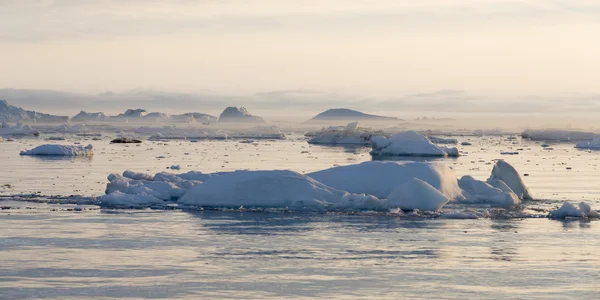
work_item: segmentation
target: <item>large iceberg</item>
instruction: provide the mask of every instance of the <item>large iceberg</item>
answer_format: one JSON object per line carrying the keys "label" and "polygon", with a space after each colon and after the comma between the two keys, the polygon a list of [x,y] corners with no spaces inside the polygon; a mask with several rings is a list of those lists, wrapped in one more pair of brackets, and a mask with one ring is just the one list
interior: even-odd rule
{"label": "large iceberg", "polygon": [[439,191],[449,199],[456,199],[462,197],[462,192],[458,186],[457,177],[455,173],[451,168],[444,164],[439,162],[413,162],[371,161],[358,164],[336,167],[307,174],[310,177],[322,183],[337,189],[343,190],[352,193],[361,193],[373,195],[379,198],[386,198],[395,188],[412,179],[415,178],[425,181]]}
{"label": "large iceberg", "polygon": [[55,122],[64,122],[68,121],[68,117],[61,116],[57,116],[33,111],[27,111],[19,107],[14,106],[9,104],[4,100],[0,100],[0,122],[48,122],[46,123]]}
{"label": "large iceberg", "polygon": [[380,132],[372,132],[368,130],[359,128],[358,126],[358,122],[353,122],[343,127],[330,127],[326,129],[323,129],[319,132],[309,134],[312,137],[308,140],[308,144],[340,145],[369,145],[371,142],[371,138],[383,134]]}
{"label": "large iceberg", "polygon": [[108,121],[109,119],[105,114],[101,112],[97,112],[91,113],[84,111],[82,111],[70,119],[71,122],[97,122]]}
{"label": "large iceberg", "polygon": [[380,120],[395,121],[399,119],[393,117],[388,117],[369,114],[364,113],[350,109],[340,108],[335,109],[330,109],[319,114],[314,117],[308,121],[320,121],[351,120]]}
{"label": "large iceberg", "polygon": [[[217,176],[191,189],[186,195],[179,199],[178,203],[183,205],[217,207],[238,207],[242,206],[253,207],[288,207],[292,208],[319,207],[340,203],[344,197],[348,197],[346,192],[332,188],[309,177],[292,171],[280,170],[272,171],[238,171]],[[379,201],[374,197],[363,195],[358,197],[358,202],[372,202],[378,205]]]}
{"label": "large iceberg", "polygon": [[46,144],[34,148],[30,150],[22,151],[21,150],[20,155],[39,156],[91,156],[94,154],[93,150],[93,146],[91,144],[85,147],[77,145],[66,145],[50,144]]}
{"label": "large iceberg", "polygon": [[383,136],[374,137],[371,139],[373,149],[371,154],[375,156],[415,156],[436,157],[459,156],[459,152],[457,148],[449,148],[436,145],[429,140],[426,136],[413,131],[407,131],[392,135],[389,139]]}

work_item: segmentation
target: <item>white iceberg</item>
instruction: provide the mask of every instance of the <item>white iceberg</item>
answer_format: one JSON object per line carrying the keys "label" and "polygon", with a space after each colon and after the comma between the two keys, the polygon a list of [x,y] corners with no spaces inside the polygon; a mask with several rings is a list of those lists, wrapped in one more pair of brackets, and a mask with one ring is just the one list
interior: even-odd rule
{"label": "white iceberg", "polygon": [[491,185],[502,190],[506,192],[508,188],[517,195],[519,199],[526,200],[532,200],[533,198],[530,193],[528,189],[525,185],[521,177],[514,167],[508,163],[503,160],[497,160],[495,164],[490,177],[487,182]]}
{"label": "white iceberg", "polygon": [[319,132],[313,133],[306,135],[311,137],[308,141],[309,144],[334,145],[370,145],[372,137],[383,134],[380,132],[372,132],[368,130],[359,128],[358,126],[358,122],[351,122],[344,127],[342,126],[331,126],[327,129],[323,129]]}
{"label": "white iceberg", "polygon": [[66,145],[50,144],[46,144],[34,148],[30,150],[22,151],[21,150],[20,155],[43,156],[91,156],[95,153],[93,151],[93,147],[91,144],[85,147],[77,145]]}
{"label": "white iceberg", "polygon": [[449,199],[456,199],[462,197],[462,192],[458,186],[457,176],[453,170],[445,164],[438,162],[414,162],[370,161],[365,163],[336,167],[307,174],[310,177],[324,184],[334,188],[352,193],[362,193],[376,196],[381,199],[385,198],[397,187],[414,178],[421,179],[439,191]]}
{"label": "white iceberg", "polygon": [[417,178],[412,178],[393,190],[391,194],[387,198],[389,208],[390,207],[396,207],[405,210],[438,211],[450,200],[446,196],[426,182]]}
{"label": "white iceberg", "polygon": [[[213,177],[201,184],[194,187],[178,201],[179,204],[189,206],[220,207],[280,207],[301,208],[320,207],[339,204],[344,197],[348,197],[346,192],[332,188],[309,177],[292,171],[280,170],[270,171],[238,171]],[[356,195],[352,202],[366,203],[370,202],[379,203],[375,197]]]}
{"label": "white iceberg", "polygon": [[8,123],[4,122],[0,125],[0,136],[27,136],[31,135],[36,136],[40,135],[39,131],[34,129],[27,125],[25,125],[21,123],[17,123],[16,126],[10,126]]}
{"label": "white iceberg", "polygon": [[474,179],[472,176],[466,175],[460,179],[458,183],[463,192],[465,199],[461,202],[476,203],[488,203],[494,206],[505,207],[513,207],[521,203],[519,197],[509,188],[504,183],[505,190],[495,187],[486,182]]}
{"label": "white iceberg", "polygon": [[589,205],[585,202],[581,202],[578,207],[568,202],[563,202],[562,206],[558,209],[550,212],[548,217],[554,219],[563,219],[568,217],[573,218],[600,218],[600,213],[593,211]]}
{"label": "white iceberg", "polygon": [[459,152],[457,148],[449,148],[436,145],[429,140],[426,136],[413,131],[407,131],[392,135],[389,139],[382,136],[372,138],[372,145],[373,149],[371,154],[375,156],[413,156],[436,157],[459,156]]}

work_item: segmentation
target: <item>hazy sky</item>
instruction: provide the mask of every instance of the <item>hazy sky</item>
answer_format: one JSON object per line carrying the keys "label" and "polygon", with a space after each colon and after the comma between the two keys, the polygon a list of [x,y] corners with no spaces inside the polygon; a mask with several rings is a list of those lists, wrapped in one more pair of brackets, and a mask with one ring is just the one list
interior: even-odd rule
{"label": "hazy sky", "polygon": [[21,0],[1,0],[0,8],[0,87],[25,88],[40,88],[93,93],[108,90],[124,90],[136,88],[192,92],[207,90],[230,93],[244,93],[299,88],[341,91],[376,97],[389,97],[401,94],[451,89],[494,95],[513,94],[600,93],[600,0],[520,0],[428,0],[410,1],[388,0],[198,0],[98,0],[92,1],[70,0],[41,1]]}

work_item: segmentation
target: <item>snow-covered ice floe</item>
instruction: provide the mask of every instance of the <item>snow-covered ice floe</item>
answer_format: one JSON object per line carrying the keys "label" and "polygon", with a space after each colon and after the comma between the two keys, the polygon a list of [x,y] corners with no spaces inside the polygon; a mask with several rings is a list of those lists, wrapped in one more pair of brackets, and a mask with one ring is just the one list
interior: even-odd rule
{"label": "snow-covered ice floe", "polygon": [[372,146],[373,150],[370,152],[374,156],[413,156],[438,157],[459,156],[459,152],[457,148],[451,148],[439,146],[434,144],[425,136],[414,131],[407,131],[392,135],[390,138],[383,136],[378,136],[371,138]]}
{"label": "snow-covered ice floe", "polygon": [[309,144],[331,145],[369,145],[373,136],[382,135],[382,132],[373,132],[369,130],[360,128],[358,126],[358,122],[351,122],[344,127],[342,126],[333,126],[326,129],[324,128],[319,132],[313,133],[309,133],[306,135],[311,137],[308,141]]}
{"label": "snow-covered ice floe", "polygon": [[87,146],[71,145],[45,144],[46,145],[41,145],[30,150],[22,151],[21,150],[20,155],[39,156],[91,156],[95,153],[93,151],[93,147],[91,144]]}
{"label": "snow-covered ice floe", "polygon": [[594,139],[590,141],[586,141],[578,142],[575,147],[576,148],[581,149],[600,150],[600,137],[596,138],[594,138]]}
{"label": "snow-covered ice floe", "polygon": [[587,203],[583,202],[576,206],[569,202],[564,202],[560,208],[550,212],[548,217],[554,219],[577,218],[600,218],[600,213],[591,209],[591,208]]}
{"label": "snow-covered ice floe", "polygon": [[184,208],[202,207],[213,208],[288,208],[297,210],[308,209],[326,210],[330,209],[353,210],[386,210],[395,209],[439,212],[448,202],[458,205],[464,203],[484,203],[497,207],[508,208],[518,205],[521,199],[518,195],[529,195],[519,178],[500,162],[487,183],[464,176],[459,182],[452,168],[440,162],[389,162],[373,161],[359,164],[336,167],[304,175],[296,172],[285,170],[241,171],[214,173],[189,172],[184,174],[158,173],[154,175],[126,171],[122,174],[109,174],[106,195],[100,198],[102,207],[134,208],[162,206],[175,203]]}

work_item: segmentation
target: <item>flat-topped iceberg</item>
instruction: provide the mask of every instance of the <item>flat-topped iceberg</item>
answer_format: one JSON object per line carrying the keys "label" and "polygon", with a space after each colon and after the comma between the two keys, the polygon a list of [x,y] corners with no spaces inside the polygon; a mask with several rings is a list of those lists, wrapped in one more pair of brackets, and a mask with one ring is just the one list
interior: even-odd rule
{"label": "flat-topped iceberg", "polygon": [[457,148],[449,148],[436,145],[430,141],[427,137],[414,131],[407,131],[392,135],[390,138],[383,136],[379,136],[371,138],[372,146],[373,150],[370,152],[374,156],[412,156],[435,157],[459,156],[459,152]]}
{"label": "flat-topped iceberg", "polygon": [[[288,207],[292,208],[319,207],[341,203],[343,197],[348,197],[346,192],[332,188],[309,177],[292,171],[279,170],[271,171],[238,171],[217,176],[191,189],[186,195],[179,199],[178,203],[182,205],[217,207],[238,207],[242,206],[253,207]],[[375,197],[363,195],[359,197],[358,202],[366,202],[362,199],[375,203],[379,203]]]}
{"label": "flat-topped iceberg", "polygon": [[22,151],[21,150],[20,155],[37,156],[91,156],[95,153],[93,151],[93,147],[91,144],[85,147],[77,145],[68,145],[48,144],[44,144],[46,145],[41,145],[30,150]]}

